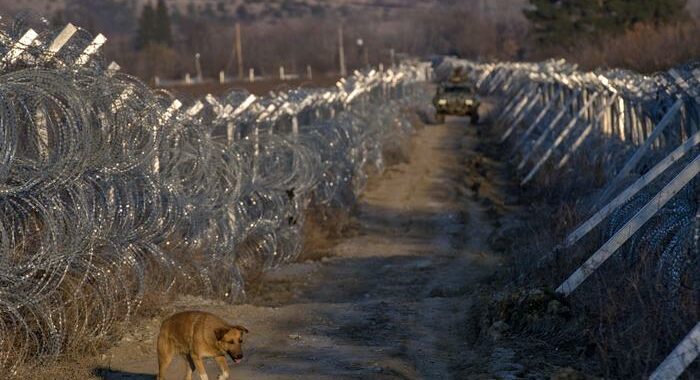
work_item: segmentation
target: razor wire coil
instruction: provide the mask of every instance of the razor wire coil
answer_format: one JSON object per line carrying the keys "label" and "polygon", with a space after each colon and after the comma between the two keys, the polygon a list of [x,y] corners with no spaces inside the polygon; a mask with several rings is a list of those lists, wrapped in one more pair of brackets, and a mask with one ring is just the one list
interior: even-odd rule
{"label": "razor wire coil", "polygon": [[[385,72],[367,71],[345,79],[334,89],[300,89],[251,100],[250,94],[234,91],[222,97],[209,97],[184,105],[167,92],[152,90],[133,77],[112,71],[90,47],[101,40],[79,29],[56,51],[49,50],[62,31],[51,30],[39,19],[40,33],[30,31],[23,20],[0,27],[0,57],[8,57],[0,67],[0,367],[13,373],[19,366],[52,357],[80,346],[85,339],[101,338],[114,331],[116,325],[134,316],[149,291],[183,291],[235,301],[243,296],[247,278],[258,271],[281,265],[296,257],[302,249],[302,231],[305,210],[314,205],[347,207],[361,190],[369,166],[380,166],[382,143],[405,135],[410,129],[406,121],[400,119],[401,109],[425,99],[421,85],[427,68],[420,64],[408,64]],[[32,43],[18,44],[23,38]]]}

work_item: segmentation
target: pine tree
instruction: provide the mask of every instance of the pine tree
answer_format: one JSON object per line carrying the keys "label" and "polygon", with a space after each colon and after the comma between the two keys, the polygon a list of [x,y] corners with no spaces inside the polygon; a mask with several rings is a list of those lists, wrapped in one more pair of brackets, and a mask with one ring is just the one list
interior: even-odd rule
{"label": "pine tree", "polygon": [[158,0],[155,12],[154,29],[154,40],[159,44],[170,47],[172,46],[172,38],[171,23],[168,8],[164,0]]}
{"label": "pine tree", "polygon": [[683,19],[686,0],[530,0],[531,8],[524,11],[526,18],[531,22],[536,40],[543,45],[558,45],[569,44],[581,39],[589,39],[604,38],[609,35],[621,33],[632,28],[639,23],[658,25],[672,23]]}
{"label": "pine tree", "polygon": [[143,49],[147,47],[151,44],[155,42],[154,24],[155,18],[155,13],[151,3],[145,4],[138,24],[139,26],[137,33],[136,44],[137,49]]}

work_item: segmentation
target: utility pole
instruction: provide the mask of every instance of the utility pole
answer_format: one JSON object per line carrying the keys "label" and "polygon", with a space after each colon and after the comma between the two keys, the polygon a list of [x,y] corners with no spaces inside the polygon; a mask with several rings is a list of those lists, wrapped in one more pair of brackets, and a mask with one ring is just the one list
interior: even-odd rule
{"label": "utility pole", "polygon": [[357,41],[357,45],[359,49],[359,53],[364,57],[364,65],[365,67],[369,67],[369,63],[367,47],[363,39],[358,37]]}
{"label": "utility pole", "polygon": [[203,77],[202,72],[200,60],[201,55],[197,52],[195,55],[195,66],[197,74],[197,82],[200,83],[203,81]]}
{"label": "utility pole", "polygon": [[342,22],[339,26],[338,35],[339,54],[340,68],[340,73],[341,77],[343,77],[347,76],[347,73],[345,61],[344,42],[343,33],[343,29]]}
{"label": "utility pole", "polygon": [[238,70],[238,76],[241,81],[244,77],[244,71],[242,51],[241,38],[241,34],[240,23],[236,21],[235,28],[235,44],[237,60]]}

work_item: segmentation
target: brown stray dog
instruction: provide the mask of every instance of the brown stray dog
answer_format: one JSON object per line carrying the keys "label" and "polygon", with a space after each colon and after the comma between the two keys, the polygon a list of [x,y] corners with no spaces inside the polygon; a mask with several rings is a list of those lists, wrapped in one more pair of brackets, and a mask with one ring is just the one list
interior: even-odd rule
{"label": "brown stray dog", "polygon": [[164,380],[165,372],[175,355],[182,355],[188,361],[186,380],[192,380],[193,370],[197,370],[201,380],[209,380],[202,359],[213,357],[221,370],[218,380],[225,380],[229,378],[229,373],[225,355],[228,354],[235,363],[239,363],[243,356],[242,352],[243,334],[249,332],[245,327],[229,324],[213,314],[200,311],[185,311],[173,315],[162,322],[158,338],[157,346],[159,370],[157,380]]}

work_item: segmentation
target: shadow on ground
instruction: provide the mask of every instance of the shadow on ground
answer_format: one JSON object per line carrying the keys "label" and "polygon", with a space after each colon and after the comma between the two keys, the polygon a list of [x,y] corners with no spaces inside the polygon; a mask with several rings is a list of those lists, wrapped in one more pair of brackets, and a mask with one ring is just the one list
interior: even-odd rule
{"label": "shadow on ground", "polygon": [[128,372],[124,371],[114,371],[107,368],[98,368],[94,370],[94,374],[99,378],[105,380],[155,380],[156,376],[151,374],[137,373]]}

